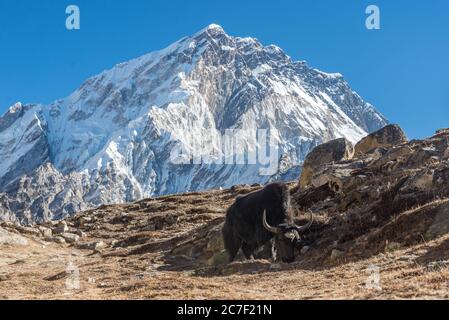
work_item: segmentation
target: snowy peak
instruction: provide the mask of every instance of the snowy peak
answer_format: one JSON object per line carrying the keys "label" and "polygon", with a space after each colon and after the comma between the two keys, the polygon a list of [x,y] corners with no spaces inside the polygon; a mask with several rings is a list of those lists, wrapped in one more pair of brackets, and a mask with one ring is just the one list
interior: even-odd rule
{"label": "snowy peak", "polygon": [[198,37],[199,35],[208,34],[213,36],[216,35],[226,35],[226,34],[224,30],[220,25],[212,23],[195,34],[194,37]]}

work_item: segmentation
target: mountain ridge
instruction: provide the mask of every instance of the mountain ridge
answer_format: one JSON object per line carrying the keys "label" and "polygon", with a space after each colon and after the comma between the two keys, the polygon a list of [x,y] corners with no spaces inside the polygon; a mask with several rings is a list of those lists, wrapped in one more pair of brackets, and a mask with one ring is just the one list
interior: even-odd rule
{"label": "mountain ridge", "polygon": [[[76,212],[106,203],[122,203],[156,195],[210,189],[248,183],[265,183],[290,171],[288,178],[298,175],[300,166],[306,154],[316,145],[335,138],[344,137],[353,142],[388,123],[386,119],[352,90],[340,74],[328,74],[311,68],[303,61],[295,62],[276,45],[263,46],[257,39],[228,36],[219,25],[210,25],[192,36],[183,38],[166,48],[117,65],[87,80],[72,94],[47,106],[36,104],[24,105],[19,103],[9,109],[0,119],[0,161],[0,219],[30,222],[37,220],[59,219]],[[208,163],[176,165],[172,162],[170,151],[177,147],[190,149],[197,137],[208,136],[214,149],[220,149],[225,131],[235,131],[246,144],[239,152],[248,157],[257,152],[251,143],[255,131],[268,130],[276,143],[269,142],[278,149],[278,170],[282,161],[283,169],[268,175],[260,175],[261,164],[224,164],[212,165]],[[211,155],[199,152],[203,160]]]}

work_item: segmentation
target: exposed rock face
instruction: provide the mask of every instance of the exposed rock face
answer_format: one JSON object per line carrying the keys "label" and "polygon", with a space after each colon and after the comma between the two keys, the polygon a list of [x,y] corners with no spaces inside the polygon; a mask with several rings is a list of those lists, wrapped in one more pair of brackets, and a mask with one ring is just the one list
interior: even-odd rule
{"label": "exposed rock face", "polygon": [[[301,188],[305,188],[311,185],[318,187],[323,184],[320,180],[314,173],[321,170],[324,165],[344,160],[348,160],[352,158],[354,153],[353,147],[351,143],[342,137],[341,139],[336,139],[318,146],[307,156],[303,166],[299,184]],[[313,181],[314,175],[319,181]]]}
{"label": "exposed rock face", "polygon": [[175,255],[183,255],[199,260],[208,261],[211,265],[216,264],[224,262],[217,258],[221,254],[224,249],[224,246],[222,238],[222,231],[223,224],[220,219],[218,224],[213,228],[204,231],[204,232],[201,236],[197,235],[196,241],[187,241],[179,245],[170,252]]}
{"label": "exposed rock face", "polygon": [[[29,222],[64,218],[76,212],[104,204],[128,202],[148,197],[189,191],[231,187],[237,184],[265,183],[273,179],[297,179],[300,165],[311,149],[323,142],[342,137],[354,142],[387,124],[386,119],[352,90],[340,74],[328,74],[312,68],[302,61],[294,61],[275,45],[265,46],[255,39],[228,36],[220,26],[212,25],[192,36],[183,38],[167,48],[118,65],[88,80],[70,96],[46,106],[16,104],[0,120],[0,219]],[[260,170],[265,164],[225,164],[223,159],[212,165],[204,162],[222,145],[223,134],[229,130],[239,130],[238,138],[247,143],[237,152],[245,157],[255,152],[254,137],[258,129],[267,130],[275,141],[268,141],[269,147],[276,145],[280,153],[273,161],[279,166],[276,171],[261,175]],[[192,150],[192,163],[181,165],[172,161],[172,152],[177,150]],[[207,144],[206,152],[193,147],[199,142]],[[196,141],[201,137],[208,141]]]}
{"label": "exposed rock face", "polygon": [[0,245],[26,245],[28,244],[28,240],[22,236],[10,232],[0,227]]}
{"label": "exposed rock face", "polygon": [[401,144],[405,143],[408,141],[406,136],[402,129],[397,125],[388,125],[383,128],[373,133],[364,138],[355,145],[355,154],[363,154],[373,150],[377,148],[389,148]]}
{"label": "exposed rock face", "polygon": [[442,136],[447,135],[449,134],[449,129],[439,129],[441,130],[437,130],[434,137]]}
{"label": "exposed rock face", "polygon": [[[381,226],[395,215],[403,213],[402,218],[394,223],[411,224],[404,229],[420,228],[421,237],[434,238],[448,232],[448,221],[447,204],[438,203],[438,199],[443,199],[449,197],[449,163],[447,153],[449,146],[449,131],[441,130],[433,137],[423,140],[414,140],[405,144],[400,128],[391,127],[379,135],[385,137],[385,132],[395,132],[391,139],[381,140],[383,144],[393,144],[387,149],[379,147],[367,153],[360,154],[351,160],[341,161],[324,165],[312,174],[312,180],[321,184],[305,190],[299,189],[293,197],[293,201],[301,210],[317,212],[325,211],[337,219],[337,215],[343,215],[344,221],[339,221],[333,232],[339,234],[339,241],[343,243],[361,236],[371,229]],[[436,205],[430,205],[429,209],[415,209],[436,201]],[[417,212],[405,212],[411,208]]]}
{"label": "exposed rock face", "polygon": [[[442,205],[438,207],[435,216],[435,218],[432,224],[427,231],[425,235],[426,239],[433,239],[435,238],[443,235],[449,233],[449,203],[443,203]],[[448,134],[449,136],[449,131]]]}

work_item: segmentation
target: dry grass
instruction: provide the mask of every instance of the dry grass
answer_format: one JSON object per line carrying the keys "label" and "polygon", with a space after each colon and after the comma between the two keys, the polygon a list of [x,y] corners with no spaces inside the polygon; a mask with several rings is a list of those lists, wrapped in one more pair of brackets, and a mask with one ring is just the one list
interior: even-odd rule
{"label": "dry grass", "polygon": [[[397,236],[393,239],[398,242],[403,228],[395,229],[389,224],[376,233],[378,243],[363,254],[349,251],[336,261],[331,261],[327,244],[313,246],[311,250],[298,258],[298,262],[290,265],[278,264],[263,260],[236,262],[218,272],[214,269],[197,263],[187,256],[171,256],[170,251],[176,246],[210,225],[223,218],[225,209],[238,193],[248,191],[252,189],[225,191],[214,191],[146,200],[127,205],[106,206],[74,217],[69,222],[87,233],[88,237],[82,242],[101,240],[109,244],[114,240],[115,246],[99,252],[78,249],[73,246],[45,243],[35,237],[28,246],[2,246],[0,250],[0,299],[412,299],[419,298],[430,299],[449,298],[449,263],[443,262],[449,258],[449,234],[430,241],[410,241],[401,249],[386,253],[380,244],[387,237]],[[70,263],[79,269],[80,289],[72,289],[65,284],[73,277],[65,271]],[[367,286],[374,275],[368,271],[379,269],[380,288]],[[358,246],[354,244],[355,249],[371,248],[368,243],[359,239]],[[83,216],[91,216],[95,222],[80,225]],[[402,223],[411,215],[411,211],[394,219]],[[432,208],[426,207],[425,212],[414,209],[424,216]],[[370,242],[374,241],[376,235],[371,235]]]}

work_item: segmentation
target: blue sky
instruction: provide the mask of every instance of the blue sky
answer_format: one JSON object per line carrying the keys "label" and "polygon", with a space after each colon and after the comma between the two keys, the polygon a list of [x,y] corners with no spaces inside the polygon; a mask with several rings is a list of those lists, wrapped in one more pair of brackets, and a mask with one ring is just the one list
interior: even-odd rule
{"label": "blue sky", "polygon": [[[164,47],[184,36],[192,34],[211,23],[220,24],[229,35],[257,37],[263,44],[275,44],[281,47],[295,60],[305,60],[312,66],[327,72],[340,72],[363,98],[372,103],[394,123],[399,123],[411,138],[427,137],[437,129],[449,126],[449,0],[420,1],[414,0],[323,0],[309,1],[303,0],[251,1],[238,0],[214,1],[98,0],[44,0],[40,1],[0,0],[0,113],[16,101],[46,103],[69,95],[86,79],[116,64]],[[77,4],[81,11],[81,31],[68,31],[65,27],[65,8],[70,4]],[[365,8],[370,4],[379,5],[381,12],[381,30],[366,30],[365,25]]]}

